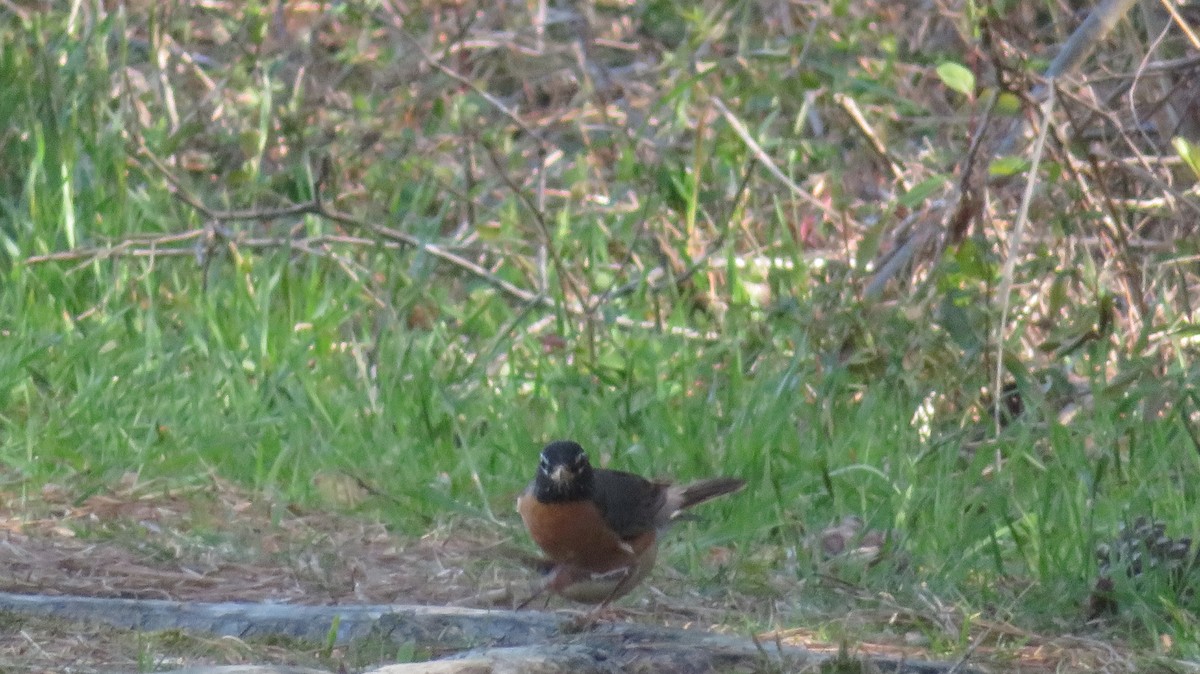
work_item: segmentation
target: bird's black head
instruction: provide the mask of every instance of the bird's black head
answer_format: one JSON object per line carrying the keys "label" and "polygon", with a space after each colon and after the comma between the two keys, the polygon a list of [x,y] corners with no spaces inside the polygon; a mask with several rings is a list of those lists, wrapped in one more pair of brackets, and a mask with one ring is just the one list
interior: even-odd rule
{"label": "bird's black head", "polygon": [[593,470],[583,449],[579,444],[571,441],[554,441],[542,448],[537,474],[534,483],[534,494],[538,501],[545,503],[584,500],[592,497],[594,478]]}

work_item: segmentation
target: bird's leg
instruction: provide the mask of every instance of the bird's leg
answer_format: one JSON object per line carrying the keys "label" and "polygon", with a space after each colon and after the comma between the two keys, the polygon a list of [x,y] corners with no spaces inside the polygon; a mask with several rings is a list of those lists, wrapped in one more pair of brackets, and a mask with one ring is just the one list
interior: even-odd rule
{"label": "bird's leg", "polygon": [[634,565],[629,565],[601,574],[594,574],[593,580],[612,578],[618,579],[609,593],[597,606],[564,627],[566,632],[579,632],[593,625],[616,598],[621,596],[627,584],[635,578]]}
{"label": "bird's leg", "polygon": [[591,575],[589,572],[569,564],[555,564],[548,567],[544,573],[547,577],[540,588],[534,594],[517,606],[516,610],[522,610],[536,599],[544,595],[546,596],[546,604],[543,608],[548,607],[550,598],[549,593],[561,593],[563,589]]}
{"label": "bird's leg", "polygon": [[607,607],[612,601],[623,594],[626,587],[634,578],[634,565],[629,565],[607,573],[605,576],[610,576],[618,578],[618,581],[605,599],[597,607],[597,611]]}
{"label": "bird's leg", "polygon": [[519,550],[508,552],[517,558],[521,563],[535,570],[547,579],[541,585],[532,595],[516,606],[514,610],[522,610],[539,597],[546,595],[546,607],[549,601],[548,591],[552,589],[559,571],[560,565],[546,558],[529,554]]}
{"label": "bird's leg", "polygon": [[[549,589],[549,584],[545,584],[537,590],[529,597],[518,605],[516,606],[515,610],[521,610],[525,608],[536,599],[546,594]],[[547,595],[547,605],[549,600]]]}

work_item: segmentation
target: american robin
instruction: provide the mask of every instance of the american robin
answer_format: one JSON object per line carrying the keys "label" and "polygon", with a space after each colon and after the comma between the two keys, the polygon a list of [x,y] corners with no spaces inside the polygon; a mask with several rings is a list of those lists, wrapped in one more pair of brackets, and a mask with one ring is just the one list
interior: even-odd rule
{"label": "american robin", "polygon": [[592,467],[581,445],[570,441],[555,441],[543,447],[536,477],[517,501],[517,508],[530,535],[549,559],[546,585],[523,605],[547,590],[576,601],[605,605],[629,592],[650,572],[656,560],[658,535],[688,508],[718,496],[740,490],[746,484],[742,479],[723,477],[705,479],[684,486],[652,481],[631,473]]}

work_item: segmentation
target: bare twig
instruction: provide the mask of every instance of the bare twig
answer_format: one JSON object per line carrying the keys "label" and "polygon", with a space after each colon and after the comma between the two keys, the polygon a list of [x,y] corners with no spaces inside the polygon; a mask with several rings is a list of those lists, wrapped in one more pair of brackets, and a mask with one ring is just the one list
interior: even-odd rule
{"label": "bare twig", "polygon": [[[136,235],[110,246],[75,249],[25,258],[27,264],[129,257],[155,258],[162,257],[186,257],[196,255],[195,245],[180,246],[214,236],[230,245],[255,250],[289,247],[303,253],[334,259],[352,278],[361,279],[347,259],[321,249],[333,245],[411,247],[481,280],[507,296],[520,302],[552,309],[557,305],[552,298],[520,287],[498,276],[479,264],[438,244],[425,241],[405,232],[369,222],[335,210],[318,197],[312,201],[271,209],[244,209],[224,211],[212,209],[186,190],[161,161],[147,154],[153,164],[170,184],[176,197],[205,216],[214,225],[178,233],[159,236]],[[300,214],[314,215],[355,231],[368,232],[376,237],[332,235],[299,238],[283,237],[238,237],[218,224],[233,221],[268,220],[295,216]],[[622,316],[613,319],[617,326],[628,329],[662,329],[667,333],[690,339],[717,340],[718,334],[674,326],[659,326],[651,321],[641,321]],[[574,300],[563,299],[562,308],[570,315],[590,321],[604,320],[585,304],[582,294]],[[373,301],[382,302],[372,294]]]}
{"label": "bare twig", "polygon": [[869,146],[887,165],[894,178],[906,192],[911,189],[902,167],[897,160],[893,157],[859,107],[856,101],[851,97],[841,92],[834,94],[834,100],[847,114],[855,126],[867,141]]}
{"label": "bare twig", "polygon": [[824,203],[803,189],[784,173],[753,137],[749,130],[741,121],[724,103],[719,97],[713,96],[711,100],[714,106],[755,157],[767,170],[773,176],[796,196],[802,200],[818,209],[831,219],[839,219],[844,216],[836,212],[828,205]]}
{"label": "bare twig", "polygon": [[[1001,305],[1001,314],[996,333],[997,356],[993,392],[995,411],[996,433],[1000,434],[1003,417],[1002,410],[1004,398],[1001,394],[1004,368],[1004,337],[1006,333],[1008,312],[1011,304],[1010,293],[1013,282],[1013,276],[1022,238],[1023,231],[1028,219],[1028,210],[1038,182],[1038,171],[1055,104],[1053,80],[1049,82],[1049,94],[1040,108],[1041,126],[1037,139],[1034,145],[1023,196],[1009,240],[1009,248],[1005,262],[998,294]],[[1002,458],[998,444],[995,467],[998,472],[1002,466]]]}
{"label": "bare twig", "polygon": [[392,22],[390,26],[393,31],[416,49],[420,54],[423,61],[454,81],[469,89],[505,116],[526,134],[545,146],[549,144],[539,132],[526,124],[517,113],[491,94],[463,75],[445,65],[427,51],[422,44],[403,27]]}
{"label": "bare twig", "polygon": [[1180,30],[1194,49],[1200,50],[1200,39],[1193,30],[1187,20],[1181,16],[1175,3],[1170,0],[1160,0],[1160,2]]}
{"label": "bare twig", "polygon": [[[880,265],[879,269],[862,294],[868,300],[878,298],[886,285],[918,252],[923,249],[936,232],[936,228],[926,223],[907,237],[902,245]],[[926,212],[915,212],[910,215],[899,225],[897,229],[902,229],[916,223],[918,219],[926,216]]]}
{"label": "bare twig", "polygon": [[[1043,75],[1048,80],[1059,78],[1077,69],[1090,54],[1098,43],[1106,37],[1137,0],[1105,0],[1094,8],[1084,21],[1069,38]],[[995,155],[1000,156],[1010,154],[1019,138],[1024,135],[1027,124],[1023,119],[1016,119],[995,147]],[[1034,88],[1031,94],[1034,100],[1040,100],[1044,96],[1051,96],[1051,85],[1048,81]]]}

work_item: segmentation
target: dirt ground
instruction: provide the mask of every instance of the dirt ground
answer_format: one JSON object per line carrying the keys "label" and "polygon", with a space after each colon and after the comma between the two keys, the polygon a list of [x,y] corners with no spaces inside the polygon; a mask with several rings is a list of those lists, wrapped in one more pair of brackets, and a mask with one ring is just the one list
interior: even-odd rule
{"label": "dirt ground", "polygon": [[[52,484],[38,494],[0,493],[0,592],[211,602],[221,601],[308,604],[415,604],[507,607],[526,598],[537,579],[526,563],[530,550],[513,540],[513,524],[459,523],[440,525],[421,537],[397,536],[380,523],[355,515],[269,502],[215,478],[199,486],[173,489],[129,475],[111,490],[82,497]],[[142,635],[109,628],[1,615],[0,622],[15,629],[0,629],[0,671],[143,671],[195,665],[260,663],[297,664],[335,669],[421,656],[392,649],[371,653],[353,653],[303,644],[260,644],[182,634]],[[703,597],[670,598],[649,583],[639,604],[650,608],[622,608],[623,617],[679,625],[716,625],[738,607],[722,603],[706,607]],[[352,484],[337,480],[330,499],[359,501]]]}
{"label": "dirt ground", "polygon": [[[416,604],[506,607],[526,598],[537,577],[522,561],[529,553],[514,522],[495,524],[463,520],[438,526],[421,537],[404,537],[361,515],[335,513],[340,508],[304,509],[247,495],[243,490],[212,477],[190,488],[172,488],[128,475],[114,488],[83,497],[51,484],[36,495],[0,490],[0,591],[13,593],[159,599],[200,602],[230,601],[305,604]],[[348,672],[390,662],[422,659],[425,654],[390,643],[341,648],[281,641],[266,643],[173,632],[146,634],[105,627],[0,614],[0,672],[160,671],[189,666],[231,664],[293,664]],[[693,592],[679,573],[661,564],[647,583],[621,602],[618,619],[742,633],[748,625],[770,623],[774,609],[757,597]],[[972,661],[1021,662],[1021,671],[1052,671],[1056,668],[1127,662],[1125,657],[1101,643],[1045,638],[1017,632],[1007,635],[1027,645],[992,650],[987,643],[1011,628],[985,625]],[[928,646],[901,627],[883,638],[855,639],[855,653],[938,659]],[[831,632],[799,629],[757,635],[761,639],[834,652],[845,643],[832,643]],[[335,479],[335,489],[319,488],[340,505],[356,504],[370,495],[356,494],[353,483]],[[887,615],[850,615],[844,625],[889,622]],[[889,620],[896,624],[927,618],[898,610]],[[710,562],[718,566],[727,554],[714,549]]]}

